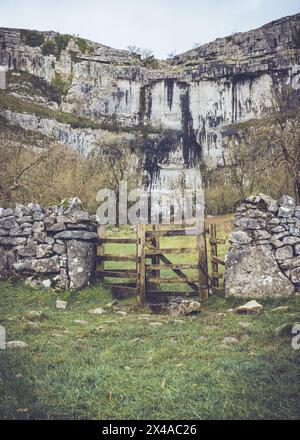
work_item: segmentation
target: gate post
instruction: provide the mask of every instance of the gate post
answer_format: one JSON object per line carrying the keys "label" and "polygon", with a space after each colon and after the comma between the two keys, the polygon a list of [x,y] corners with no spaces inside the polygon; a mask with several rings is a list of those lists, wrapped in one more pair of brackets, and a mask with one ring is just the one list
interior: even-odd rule
{"label": "gate post", "polygon": [[[160,240],[159,235],[155,236],[154,235],[153,242],[154,243],[152,243],[156,250],[159,250],[160,248]],[[157,255],[153,257],[152,258],[152,264],[157,265],[161,264],[160,263],[160,257],[161,256]],[[160,276],[160,270],[157,270],[153,271],[153,276],[159,278]],[[159,229],[158,225],[153,225],[152,229],[154,230],[152,231],[158,231]]]}
{"label": "gate post", "polygon": [[145,283],[145,225],[139,223],[137,231],[138,236],[137,245],[137,301],[139,305],[143,305],[145,302],[145,298],[146,294],[145,289],[146,288]]}
{"label": "gate post", "polygon": [[99,225],[98,228],[98,237],[100,241],[99,242],[97,246],[97,256],[100,257],[100,262],[98,263],[97,264],[97,272],[99,272],[99,278],[101,282],[103,279],[104,266],[105,264],[104,260],[102,259],[101,258],[105,253],[104,245],[102,241],[100,240],[104,239],[104,236],[105,232],[104,225]]}
{"label": "gate post", "polygon": [[201,300],[204,301],[209,298],[208,297],[208,281],[207,270],[208,272],[207,263],[206,238],[205,229],[204,231],[198,235],[197,238],[198,255],[199,277],[199,295]]}
{"label": "gate post", "polygon": [[[211,243],[210,244],[211,253],[211,257],[218,257],[217,240],[217,233],[216,224],[212,224],[210,228]],[[212,272],[212,287],[214,287],[218,290],[219,286],[220,287],[218,275],[218,264],[215,260],[211,262]],[[210,259],[213,260],[213,258]]]}

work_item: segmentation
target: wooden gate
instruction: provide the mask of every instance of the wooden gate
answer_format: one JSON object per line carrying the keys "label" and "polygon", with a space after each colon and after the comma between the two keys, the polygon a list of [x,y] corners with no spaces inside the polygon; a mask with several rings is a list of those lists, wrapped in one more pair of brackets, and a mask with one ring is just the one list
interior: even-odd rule
{"label": "wooden gate", "polygon": [[[99,238],[97,257],[97,273],[100,280],[117,293],[123,295],[136,294],[138,304],[144,304],[146,300],[152,300],[156,297],[168,295],[190,297],[196,296],[204,301],[208,298],[209,294],[220,290],[219,283],[221,276],[218,271],[219,264],[225,263],[218,258],[217,245],[220,241],[216,236],[216,226],[212,224],[210,230],[201,234],[195,229],[167,229],[159,225],[147,226],[138,224],[136,238],[125,238],[121,237],[105,238],[103,226],[99,226],[98,232]],[[131,245],[131,253],[122,254],[105,253],[106,245],[116,245],[120,248]],[[207,242],[206,237],[207,232],[211,232],[209,239],[211,251],[211,276],[208,272]],[[129,265],[134,267],[118,268],[106,267],[107,261],[110,265],[117,262],[120,266]],[[176,240],[183,241],[187,239],[188,243],[183,247],[176,246]],[[163,245],[168,239],[167,248]],[[169,285],[173,287],[167,289]]]}

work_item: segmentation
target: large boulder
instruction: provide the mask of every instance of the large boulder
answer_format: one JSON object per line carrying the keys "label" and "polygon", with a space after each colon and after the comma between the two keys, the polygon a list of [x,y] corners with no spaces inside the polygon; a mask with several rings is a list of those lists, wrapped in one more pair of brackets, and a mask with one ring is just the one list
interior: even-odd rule
{"label": "large boulder", "polygon": [[227,255],[225,271],[225,286],[227,295],[250,297],[283,296],[293,295],[295,289],[293,284],[290,281],[282,272],[279,267],[272,251],[271,246],[267,245],[265,246],[255,246],[233,247]]}
{"label": "large boulder", "polygon": [[95,264],[96,246],[94,243],[77,240],[68,240],[67,243],[67,249],[68,271],[71,289],[78,290],[88,286],[93,279],[95,274]]}

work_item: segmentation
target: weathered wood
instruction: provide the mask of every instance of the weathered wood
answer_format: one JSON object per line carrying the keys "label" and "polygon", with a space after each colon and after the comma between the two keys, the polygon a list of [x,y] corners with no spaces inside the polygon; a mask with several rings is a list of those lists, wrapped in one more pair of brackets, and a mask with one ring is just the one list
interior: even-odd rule
{"label": "weathered wood", "polygon": [[225,261],[219,258],[220,257],[211,256],[211,259],[212,263],[217,263],[217,264],[225,266]]}
{"label": "weathered wood", "polygon": [[160,230],[148,231],[146,232],[146,236],[147,238],[158,237],[166,237],[185,236],[196,236],[198,233],[196,229],[183,229],[179,230]]}
{"label": "weathered wood", "polygon": [[[217,225],[213,224],[210,227],[210,232],[211,240],[210,238],[211,258],[216,257],[216,259],[218,254],[217,245],[217,237],[216,226]],[[212,275],[211,273],[212,279],[212,287],[214,287],[218,288],[219,286],[218,266],[218,262],[212,261]]]}
{"label": "weathered wood", "polygon": [[191,253],[192,252],[196,252],[197,249],[195,248],[189,247],[191,248],[168,248],[156,250],[157,249],[152,249],[146,252],[146,258],[150,258],[154,255],[169,254],[182,254],[187,252]]}
{"label": "weathered wood", "polygon": [[154,264],[148,265],[146,265],[146,270],[149,271],[158,270],[177,269],[187,269],[198,270],[199,268],[199,266],[194,264],[190,264],[186,263],[188,264],[168,264],[162,265],[164,264],[160,264],[152,265]]}
{"label": "weathered wood", "polygon": [[[160,248],[160,237],[161,236],[157,235],[153,237],[152,236],[152,241],[153,247],[157,250],[161,249]],[[152,265],[160,266],[159,265],[159,257],[160,256],[156,255],[152,257]],[[160,269],[156,269],[152,272],[152,276],[157,277],[161,276],[160,275]],[[152,232],[159,232],[158,227],[159,227],[158,225],[154,225],[152,226],[153,230]]]}
{"label": "weathered wood", "polygon": [[99,241],[100,244],[135,244],[137,243],[137,239],[133,238],[100,238]]}
{"label": "weathered wood", "polygon": [[143,305],[145,302],[146,283],[145,282],[145,244],[146,240],[145,235],[145,225],[140,224],[138,227],[138,233],[137,256],[137,275],[138,273],[137,282],[137,301],[139,305]]}
{"label": "weathered wood", "polygon": [[[172,269],[175,274],[183,278],[186,278],[186,276],[181,270],[177,269]],[[160,259],[166,264],[172,264],[172,262],[164,255],[160,255]],[[198,287],[197,284],[188,282],[187,284],[194,290],[198,291]]]}
{"label": "weathered wood", "polygon": [[[100,272],[99,279],[102,280],[103,280],[103,276],[101,276],[101,272],[103,272],[105,268],[105,264],[103,259],[102,258],[105,252],[105,249],[103,243],[99,242],[99,243],[97,246],[97,257],[98,257],[100,257],[99,261],[98,258],[97,259],[96,271]],[[99,225],[97,231],[99,240],[100,240],[104,239],[105,229],[104,230],[104,225]]]}
{"label": "weathered wood", "polygon": [[200,233],[197,237],[198,255],[198,261],[199,269],[198,273],[199,289],[199,295],[201,300],[204,301],[208,298],[208,289],[203,286],[208,286],[207,267],[207,263],[206,240],[206,236],[204,233]]}
{"label": "weathered wood", "polygon": [[186,278],[181,277],[171,278],[164,278],[160,277],[156,278],[154,277],[150,277],[147,279],[147,283],[156,284],[170,284],[168,283],[175,284],[195,283],[199,282],[198,278],[190,278],[186,277]]}
{"label": "weathered wood", "polygon": [[101,257],[98,257],[97,260],[102,261],[109,261],[114,262],[114,261],[118,262],[123,261],[129,261],[136,262],[136,256],[134,256],[124,255],[126,256],[106,254]]}

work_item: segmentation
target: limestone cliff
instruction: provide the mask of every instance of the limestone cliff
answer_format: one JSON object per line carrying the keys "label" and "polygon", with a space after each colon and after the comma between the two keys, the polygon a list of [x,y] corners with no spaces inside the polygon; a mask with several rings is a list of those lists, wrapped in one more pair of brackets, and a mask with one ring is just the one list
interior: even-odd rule
{"label": "limestone cliff", "polygon": [[[223,133],[228,125],[261,116],[270,102],[272,86],[279,87],[284,83],[291,83],[294,88],[300,88],[300,13],[270,23],[258,29],[220,39],[165,61],[152,60],[148,63],[128,51],[117,50],[73,36],[58,34],[54,32],[40,32],[0,28],[0,64],[9,70],[8,93],[15,98],[49,110],[41,113],[20,106],[7,105],[3,99],[0,103],[1,114],[9,121],[27,128],[34,128],[84,150],[93,143],[101,140],[107,131],[119,131],[128,140],[141,146],[144,156],[144,166],[151,174],[165,165],[192,167],[195,160],[201,157],[209,167],[222,162],[223,146]],[[25,73],[30,77],[44,81],[38,88],[48,91],[38,95],[26,92],[26,80],[16,86],[18,76]],[[82,122],[73,125],[56,114],[72,115]],[[81,123],[89,120],[90,124]]]}

